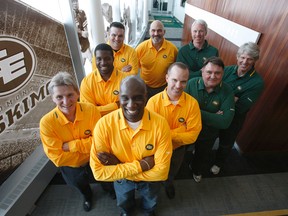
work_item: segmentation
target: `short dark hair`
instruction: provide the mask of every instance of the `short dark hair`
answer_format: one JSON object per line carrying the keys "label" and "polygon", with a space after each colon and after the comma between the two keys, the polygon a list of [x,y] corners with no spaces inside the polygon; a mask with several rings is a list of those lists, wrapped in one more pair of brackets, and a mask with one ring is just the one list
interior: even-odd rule
{"label": "short dark hair", "polygon": [[111,53],[111,55],[114,59],[114,54],[113,50],[111,46],[105,43],[101,43],[97,45],[94,51],[94,55],[96,56],[96,51],[99,50],[104,50],[112,52]]}
{"label": "short dark hair", "polygon": [[212,56],[214,57],[210,57],[205,60],[203,64],[203,68],[204,67],[209,63],[211,63],[218,66],[222,67],[224,70],[224,66],[225,66],[223,61],[220,57]]}
{"label": "short dark hair", "polygon": [[125,30],[125,29],[124,25],[120,22],[113,22],[110,24],[110,28],[109,29],[112,27],[119,28]]}

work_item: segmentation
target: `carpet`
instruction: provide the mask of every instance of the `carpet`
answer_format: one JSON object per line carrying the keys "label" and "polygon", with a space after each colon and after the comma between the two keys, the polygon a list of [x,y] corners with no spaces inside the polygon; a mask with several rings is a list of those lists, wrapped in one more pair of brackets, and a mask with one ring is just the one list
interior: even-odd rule
{"label": "carpet", "polygon": [[[163,187],[161,187],[158,206],[157,207],[157,215],[162,216],[173,216],[177,215],[186,216],[208,216],[247,213],[288,209],[288,204],[287,200],[288,194],[288,180],[288,173],[276,173],[272,174],[266,174],[242,176],[237,176],[210,178],[204,178],[199,184],[190,179],[175,181],[176,195],[175,199],[169,200],[166,195]],[[86,216],[99,215],[110,216],[119,215],[120,211],[116,204],[116,200],[112,200],[107,193],[102,190],[100,184],[91,184],[94,195],[94,199],[91,212],[85,212],[82,209],[82,199],[77,191],[65,185],[49,185],[36,204],[34,211],[29,215],[34,216],[62,216],[66,215],[73,216]],[[132,215],[141,216],[144,213],[137,211]],[[139,210],[139,200],[136,204]],[[276,215],[274,214],[265,214],[268,215]]]}
{"label": "carpet", "polygon": [[154,16],[155,21],[156,20],[159,20],[163,23],[165,28],[183,28],[183,24],[177,19],[175,17],[163,16]]}

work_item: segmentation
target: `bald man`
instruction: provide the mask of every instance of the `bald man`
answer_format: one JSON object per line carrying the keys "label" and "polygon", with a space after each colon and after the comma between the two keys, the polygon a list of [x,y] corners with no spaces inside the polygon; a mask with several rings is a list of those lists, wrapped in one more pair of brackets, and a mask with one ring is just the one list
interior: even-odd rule
{"label": "bald man", "polygon": [[166,86],[166,80],[165,76],[170,65],[175,62],[178,53],[178,49],[173,43],[169,41],[164,38],[165,32],[164,26],[162,22],[158,20],[154,20],[151,24],[149,29],[150,39],[142,42],[136,47],[136,51],[138,58],[140,71],[140,75],[146,84],[148,93],[148,99],[154,95],[164,90]]}
{"label": "bald man", "polygon": [[145,215],[155,215],[155,210],[160,187],[159,182],[167,179],[172,151],[171,137],[168,123],[163,117],[154,112],[150,112],[145,108],[147,97],[146,85],[140,77],[133,75],[123,79],[120,88],[120,109],[114,111],[102,117],[96,126],[93,133],[95,137],[91,151],[90,163],[95,179],[102,181],[113,181],[117,199],[117,204],[121,209],[121,215],[130,215],[135,205],[135,188],[142,199],[142,208]]}

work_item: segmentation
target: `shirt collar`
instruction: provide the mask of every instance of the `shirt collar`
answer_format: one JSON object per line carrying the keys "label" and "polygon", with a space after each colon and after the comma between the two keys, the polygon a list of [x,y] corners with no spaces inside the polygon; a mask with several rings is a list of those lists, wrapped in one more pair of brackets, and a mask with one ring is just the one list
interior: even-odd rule
{"label": "shirt collar", "polygon": [[[145,107],[144,109],[144,113],[139,126],[140,130],[150,130],[151,126],[151,124],[150,119],[151,121],[150,111],[148,111]],[[120,130],[123,130],[129,128],[127,121],[126,121],[121,107],[119,110],[118,108],[118,117],[120,126]]]}
{"label": "shirt collar", "polygon": [[[204,83],[203,78],[199,78],[198,82],[199,90],[205,90],[205,86]],[[217,93],[221,90],[222,86],[222,82],[220,82],[220,84],[214,88],[213,92],[216,92]]]}
{"label": "shirt collar", "polygon": [[[167,42],[165,38],[163,38],[163,42],[159,50],[157,51],[160,51],[162,49],[166,49],[167,47]],[[148,44],[149,42],[149,47],[150,49],[154,48],[155,49],[153,46],[152,39],[151,37],[149,41]]]}
{"label": "shirt collar", "polygon": [[[207,40],[205,40],[205,41],[202,48],[201,49],[201,50],[207,48],[209,45]],[[192,40],[189,45],[191,50],[196,49],[198,50],[194,45]]]}
{"label": "shirt collar", "polygon": [[[61,111],[58,107],[57,105],[55,113],[56,117],[57,118],[58,118],[60,124],[63,125],[70,123],[70,122]],[[77,101],[76,108],[76,114],[74,122],[83,120],[84,119],[84,115],[82,107],[80,103],[78,102]]]}
{"label": "shirt collar", "polygon": [[[95,79],[96,77],[96,82],[105,82],[102,77],[98,69],[99,68],[96,68],[93,73],[94,73]],[[114,70],[112,72],[110,78],[106,81],[108,82],[110,80],[114,80],[115,77],[118,76],[119,71],[114,67]]]}
{"label": "shirt collar", "polygon": [[[164,106],[170,106],[168,105],[172,104],[167,93],[167,86],[166,88],[161,94],[161,96],[164,101]],[[177,105],[182,106],[186,105],[185,104],[186,99],[186,95],[184,91],[183,91],[178,101]]]}

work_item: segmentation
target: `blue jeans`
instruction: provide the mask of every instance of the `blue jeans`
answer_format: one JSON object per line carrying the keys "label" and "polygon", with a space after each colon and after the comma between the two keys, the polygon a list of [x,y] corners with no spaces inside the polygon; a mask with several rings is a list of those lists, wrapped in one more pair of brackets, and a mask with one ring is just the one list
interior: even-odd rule
{"label": "blue jeans", "polygon": [[135,191],[136,189],[139,193],[140,197],[141,197],[142,207],[145,213],[149,213],[154,211],[156,207],[157,203],[158,195],[160,188],[160,183],[158,182],[135,182],[124,179],[120,179],[122,180],[115,181],[114,184],[117,200],[117,205],[121,208],[123,213],[130,213],[135,205]]}
{"label": "blue jeans", "polygon": [[69,185],[75,187],[83,196],[85,200],[91,200],[92,198],[92,191],[90,187],[89,180],[89,169],[90,169],[89,165],[87,165],[83,167],[75,167],[77,168],[65,166],[64,167],[60,167],[60,170],[64,179],[68,186]]}

